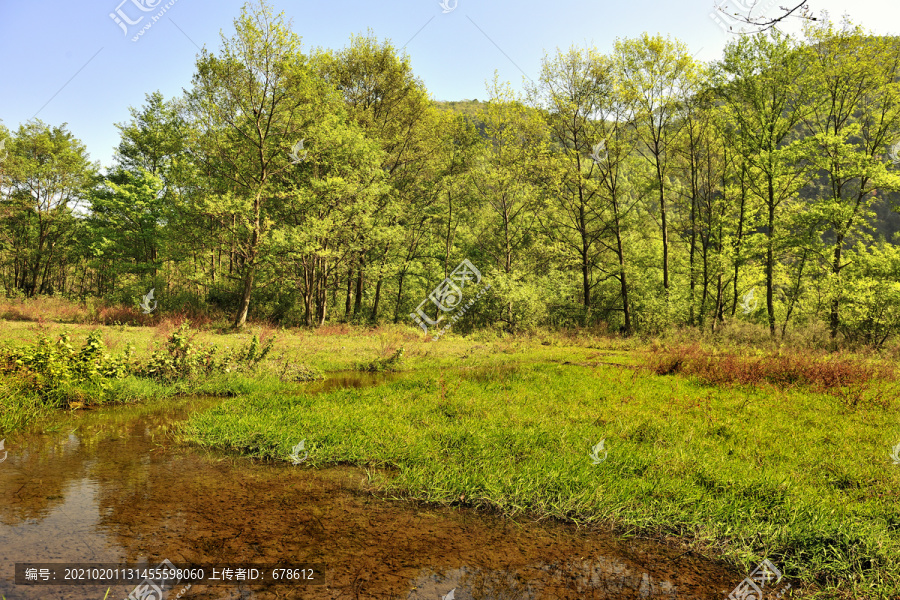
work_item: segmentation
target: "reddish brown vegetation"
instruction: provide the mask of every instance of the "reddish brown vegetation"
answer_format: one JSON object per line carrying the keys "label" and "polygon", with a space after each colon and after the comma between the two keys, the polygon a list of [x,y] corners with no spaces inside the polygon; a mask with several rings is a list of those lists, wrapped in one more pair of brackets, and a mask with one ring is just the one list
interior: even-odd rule
{"label": "reddish brown vegetation", "polygon": [[651,355],[649,367],[659,375],[678,374],[692,376],[708,384],[771,384],[783,387],[798,385],[810,386],[814,391],[845,394],[848,390],[866,388],[869,384],[879,380],[893,381],[896,376],[892,367],[865,362],[843,355],[834,355],[803,353],[775,353],[759,356],[745,356],[736,354],[710,352],[695,344],[655,350]]}

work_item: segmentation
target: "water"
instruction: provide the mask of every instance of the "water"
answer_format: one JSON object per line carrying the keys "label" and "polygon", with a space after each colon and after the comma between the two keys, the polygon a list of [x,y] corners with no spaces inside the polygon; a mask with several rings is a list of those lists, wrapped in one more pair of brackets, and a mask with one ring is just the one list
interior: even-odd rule
{"label": "water", "polygon": [[[325,584],[305,587],[240,585],[175,587],[166,598],[172,600],[181,592],[185,600],[290,599],[441,599],[454,589],[454,599],[536,599],[725,598],[743,577],[721,564],[641,539],[620,540],[609,534],[551,522],[535,523],[373,495],[364,469],[339,467],[316,470],[284,463],[263,462],[179,445],[173,433],[178,421],[219,401],[215,399],[196,398],[135,406],[106,408],[60,416],[57,432],[11,436],[7,440],[8,459],[0,464],[0,591],[8,600],[29,599],[103,600],[108,586],[18,586],[13,583],[14,562],[160,563],[164,558],[176,563],[227,564],[324,563]],[[378,384],[391,376],[347,375],[308,386],[309,391]],[[109,598],[122,600],[135,586],[112,586]]]}

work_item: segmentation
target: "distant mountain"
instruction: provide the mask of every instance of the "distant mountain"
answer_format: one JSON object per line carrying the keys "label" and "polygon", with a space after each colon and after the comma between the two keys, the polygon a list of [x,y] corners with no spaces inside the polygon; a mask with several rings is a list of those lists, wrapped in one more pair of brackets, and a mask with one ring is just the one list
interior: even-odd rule
{"label": "distant mountain", "polygon": [[457,101],[434,101],[434,105],[443,110],[448,110],[472,117],[477,117],[485,108],[487,103],[476,99],[470,100],[466,99]]}

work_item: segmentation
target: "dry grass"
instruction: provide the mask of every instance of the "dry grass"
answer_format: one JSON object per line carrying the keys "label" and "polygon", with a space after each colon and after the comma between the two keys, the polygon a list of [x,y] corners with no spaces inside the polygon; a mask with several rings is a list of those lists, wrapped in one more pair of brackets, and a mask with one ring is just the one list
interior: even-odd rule
{"label": "dry grass", "polygon": [[[776,352],[760,355],[746,355],[705,350],[698,343],[665,349],[657,348],[651,350],[647,366],[658,375],[680,374],[693,377],[706,384],[715,385],[756,385],[771,384],[783,389],[798,386],[805,386],[815,392],[832,394],[846,399],[855,405],[883,382],[893,382],[897,379],[895,370],[888,365],[864,360],[844,353]],[[875,392],[878,399],[883,394]]]}

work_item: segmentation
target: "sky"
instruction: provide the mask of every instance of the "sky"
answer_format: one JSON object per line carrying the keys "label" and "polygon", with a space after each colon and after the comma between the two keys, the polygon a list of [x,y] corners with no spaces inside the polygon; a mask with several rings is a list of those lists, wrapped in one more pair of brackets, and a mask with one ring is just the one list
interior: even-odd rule
{"label": "sky", "polygon": [[[0,0],[0,122],[12,131],[35,117],[52,126],[66,123],[69,130],[85,144],[93,160],[109,167],[120,136],[114,124],[129,121],[129,107],[141,108],[147,94],[160,90],[166,98],[177,97],[190,87],[199,48],[218,51],[222,36],[231,37],[244,0]],[[720,59],[723,48],[734,37],[713,20],[714,0],[642,0],[622,1],[600,0],[399,0],[269,0],[277,12],[283,12],[307,50],[318,47],[336,49],[345,48],[351,36],[371,30],[379,39],[387,39],[408,53],[414,70],[435,100],[486,99],[486,84],[497,70],[501,80],[520,90],[524,78],[537,79],[544,53],[576,46],[593,46],[605,53],[611,52],[616,38],[634,38],[644,33],[669,35],[684,42],[699,61]],[[900,26],[900,3],[881,0],[810,0],[814,15],[824,11],[836,22],[844,15],[875,34],[896,35]],[[777,12],[777,7],[796,0],[720,0],[731,12],[744,11],[755,1],[754,15]],[[801,25],[796,20],[785,29],[799,33]]]}

